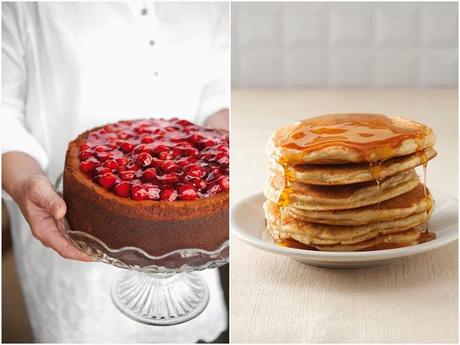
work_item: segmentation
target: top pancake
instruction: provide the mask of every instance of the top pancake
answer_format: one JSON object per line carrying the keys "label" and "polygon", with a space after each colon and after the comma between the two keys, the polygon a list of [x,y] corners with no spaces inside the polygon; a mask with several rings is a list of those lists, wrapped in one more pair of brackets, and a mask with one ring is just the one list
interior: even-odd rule
{"label": "top pancake", "polygon": [[409,155],[435,145],[435,136],[431,128],[416,122],[396,117],[391,117],[380,114],[358,113],[343,113],[326,115],[307,119],[290,126],[278,129],[269,140],[268,149],[272,158],[287,165],[306,164],[336,164],[384,161],[394,157]]}

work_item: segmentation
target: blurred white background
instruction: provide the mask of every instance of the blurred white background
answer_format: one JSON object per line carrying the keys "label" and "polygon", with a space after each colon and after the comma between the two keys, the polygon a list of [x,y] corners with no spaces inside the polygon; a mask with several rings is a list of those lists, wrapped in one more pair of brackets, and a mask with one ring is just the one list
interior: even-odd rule
{"label": "blurred white background", "polygon": [[374,3],[367,2],[341,3],[310,2],[298,3],[234,3],[232,5],[232,83],[234,87],[451,87],[457,86],[458,41],[458,29],[457,3],[450,2]]}

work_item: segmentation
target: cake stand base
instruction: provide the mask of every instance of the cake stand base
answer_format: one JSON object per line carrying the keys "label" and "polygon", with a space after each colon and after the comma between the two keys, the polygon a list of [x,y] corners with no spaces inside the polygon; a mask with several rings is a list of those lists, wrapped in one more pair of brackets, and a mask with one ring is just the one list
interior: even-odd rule
{"label": "cake stand base", "polygon": [[175,274],[145,273],[137,271],[123,270],[116,278],[112,286],[112,298],[114,303],[122,313],[135,320],[146,324],[166,326],[182,323],[192,319],[199,315],[205,308],[209,300],[209,291],[206,282],[196,273],[179,273]]}

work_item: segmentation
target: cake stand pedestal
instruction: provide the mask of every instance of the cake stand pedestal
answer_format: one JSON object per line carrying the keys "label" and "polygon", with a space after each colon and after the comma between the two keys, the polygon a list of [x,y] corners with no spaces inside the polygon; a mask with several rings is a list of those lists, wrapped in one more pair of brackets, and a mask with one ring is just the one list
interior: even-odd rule
{"label": "cake stand pedestal", "polygon": [[144,323],[156,325],[171,325],[185,322],[194,318],[204,310],[209,300],[209,291],[207,285],[203,279],[196,273],[160,274],[145,273],[134,271],[126,271],[119,274],[112,285],[112,299],[117,308],[126,315],[135,320]]}
{"label": "cake stand pedestal", "polygon": [[[113,281],[111,294],[113,302],[121,312],[132,319],[142,323],[161,326],[174,325],[188,321],[199,315],[207,306],[209,299],[209,290],[207,284],[196,271],[218,267],[228,263],[229,241],[226,241],[213,251],[208,251],[197,248],[180,249],[160,256],[154,256],[150,255],[140,248],[133,247],[111,248],[101,240],[83,231],[71,230],[66,220],[56,221],[60,232],[80,250],[97,261],[124,268]],[[62,174],[56,182],[56,190],[62,194]]]}

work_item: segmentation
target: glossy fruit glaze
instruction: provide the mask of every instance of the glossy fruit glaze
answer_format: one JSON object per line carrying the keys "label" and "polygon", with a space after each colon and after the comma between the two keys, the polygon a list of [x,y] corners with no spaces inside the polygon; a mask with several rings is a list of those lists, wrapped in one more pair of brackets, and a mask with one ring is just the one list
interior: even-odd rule
{"label": "glossy fruit glaze", "polygon": [[229,143],[228,132],[198,126],[186,120],[173,119],[153,119],[117,122],[90,132],[86,140],[79,149],[80,170],[90,179],[104,188],[121,197],[136,200],[160,200],[164,201],[191,200],[206,198],[229,190]]}

